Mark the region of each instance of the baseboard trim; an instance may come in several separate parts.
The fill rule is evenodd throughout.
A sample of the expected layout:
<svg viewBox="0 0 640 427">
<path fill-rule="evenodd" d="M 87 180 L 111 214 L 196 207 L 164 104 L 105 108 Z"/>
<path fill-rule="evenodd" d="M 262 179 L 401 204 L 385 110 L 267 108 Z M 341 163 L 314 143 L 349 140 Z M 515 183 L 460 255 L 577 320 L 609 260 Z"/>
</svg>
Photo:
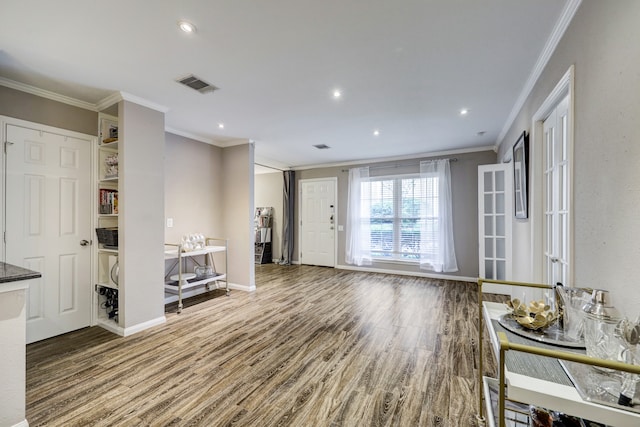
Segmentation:
<svg viewBox="0 0 640 427">
<path fill-rule="evenodd" d="M 255 284 L 249 285 L 242 285 L 234 283 L 229 283 L 228 288 L 234 290 L 238 290 L 248 292 L 252 292 L 256 291 L 256 286 Z"/>
<path fill-rule="evenodd" d="M 379 273 L 400 275 L 430 278 L 437 279 L 470 282 L 477 282 L 477 278 L 462 276 L 456 276 L 452 275 L 431 273 L 384 269 L 369 267 L 364 267 L 345 265 L 336 265 L 335 269 L 339 269 L 355 271 Z"/>
<path fill-rule="evenodd" d="M 26 419 L 18 423 L 13 425 L 12 427 L 29 427 L 29 424 L 27 420 Z"/>
<path fill-rule="evenodd" d="M 164 315 L 157 318 L 128 327 L 123 329 L 123 336 L 127 337 L 136 333 L 158 325 L 162 324 L 166 322 L 166 318 Z"/>
<path fill-rule="evenodd" d="M 124 329 L 116 324 L 115 322 L 110 319 L 99 319 L 96 323 L 96 325 L 108 331 L 118 335 L 120 336 L 124 336 Z"/>
</svg>

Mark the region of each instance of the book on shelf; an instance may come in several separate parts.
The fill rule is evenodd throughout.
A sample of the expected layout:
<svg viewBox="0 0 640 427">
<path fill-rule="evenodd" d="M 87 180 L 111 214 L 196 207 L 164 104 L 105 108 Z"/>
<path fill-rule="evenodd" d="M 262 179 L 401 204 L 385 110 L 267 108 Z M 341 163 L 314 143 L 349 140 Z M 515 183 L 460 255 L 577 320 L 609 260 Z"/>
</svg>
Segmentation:
<svg viewBox="0 0 640 427">
<path fill-rule="evenodd" d="M 118 214 L 118 191 L 110 189 L 99 189 L 99 214 Z"/>
</svg>

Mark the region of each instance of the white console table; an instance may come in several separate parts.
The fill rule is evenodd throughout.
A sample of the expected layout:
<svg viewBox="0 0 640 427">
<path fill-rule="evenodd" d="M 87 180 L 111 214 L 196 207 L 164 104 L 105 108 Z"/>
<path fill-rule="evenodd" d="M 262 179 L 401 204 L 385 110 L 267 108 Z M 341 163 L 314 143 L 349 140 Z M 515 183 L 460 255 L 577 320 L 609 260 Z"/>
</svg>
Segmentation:
<svg viewBox="0 0 640 427">
<path fill-rule="evenodd" d="M 178 314 L 182 311 L 183 305 L 182 300 L 186 297 L 194 296 L 209 290 L 211 283 L 215 283 L 217 288 L 219 281 L 225 281 L 226 296 L 230 295 L 228 276 L 228 240 L 221 238 L 205 238 L 206 246 L 202 249 L 184 252 L 179 244 L 165 244 L 172 249 L 165 250 L 165 260 L 175 260 L 174 265 L 170 267 L 165 277 L 165 303 L 178 301 Z M 195 277 L 189 272 L 185 271 L 185 261 L 189 258 L 194 259 L 199 256 L 205 256 L 205 265 L 213 267 L 214 274 L 204 277 Z M 224 254 L 224 272 L 217 271 L 214 254 Z M 171 275 L 176 268 L 177 266 L 177 274 Z"/>
</svg>

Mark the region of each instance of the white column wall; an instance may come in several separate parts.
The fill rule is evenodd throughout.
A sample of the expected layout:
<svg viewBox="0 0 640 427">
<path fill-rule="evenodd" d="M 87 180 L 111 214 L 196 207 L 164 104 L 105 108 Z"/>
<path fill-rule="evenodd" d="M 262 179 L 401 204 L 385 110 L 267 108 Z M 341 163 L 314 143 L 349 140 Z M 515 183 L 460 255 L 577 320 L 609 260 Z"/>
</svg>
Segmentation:
<svg viewBox="0 0 640 427">
<path fill-rule="evenodd" d="M 254 207 L 254 147 L 253 143 L 249 143 L 225 148 L 222 155 L 223 185 L 221 207 L 223 218 L 223 237 L 229 238 L 228 261 L 228 273 L 230 284 L 239 289 L 250 291 L 255 290 L 255 275 L 253 223 Z"/>
<path fill-rule="evenodd" d="M 164 113 L 126 101 L 121 101 L 118 107 L 120 136 L 119 149 L 120 204 L 119 221 L 120 270 L 119 303 L 120 325 L 124 327 L 126 335 L 160 322 L 164 320 L 164 156 L 165 149 Z"/>
</svg>

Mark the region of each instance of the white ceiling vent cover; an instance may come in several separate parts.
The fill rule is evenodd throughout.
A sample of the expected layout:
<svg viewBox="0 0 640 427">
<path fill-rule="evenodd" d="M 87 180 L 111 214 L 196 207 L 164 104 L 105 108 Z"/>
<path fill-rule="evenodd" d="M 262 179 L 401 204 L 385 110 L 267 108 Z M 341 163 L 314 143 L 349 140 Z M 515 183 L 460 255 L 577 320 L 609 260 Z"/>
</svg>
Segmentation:
<svg viewBox="0 0 640 427">
<path fill-rule="evenodd" d="M 191 74 L 190 75 L 176 80 L 178 82 L 203 94 L 214 91 L 219 89 L 219 88 L 206 82 L 198 77 Z"/>
</svg>

